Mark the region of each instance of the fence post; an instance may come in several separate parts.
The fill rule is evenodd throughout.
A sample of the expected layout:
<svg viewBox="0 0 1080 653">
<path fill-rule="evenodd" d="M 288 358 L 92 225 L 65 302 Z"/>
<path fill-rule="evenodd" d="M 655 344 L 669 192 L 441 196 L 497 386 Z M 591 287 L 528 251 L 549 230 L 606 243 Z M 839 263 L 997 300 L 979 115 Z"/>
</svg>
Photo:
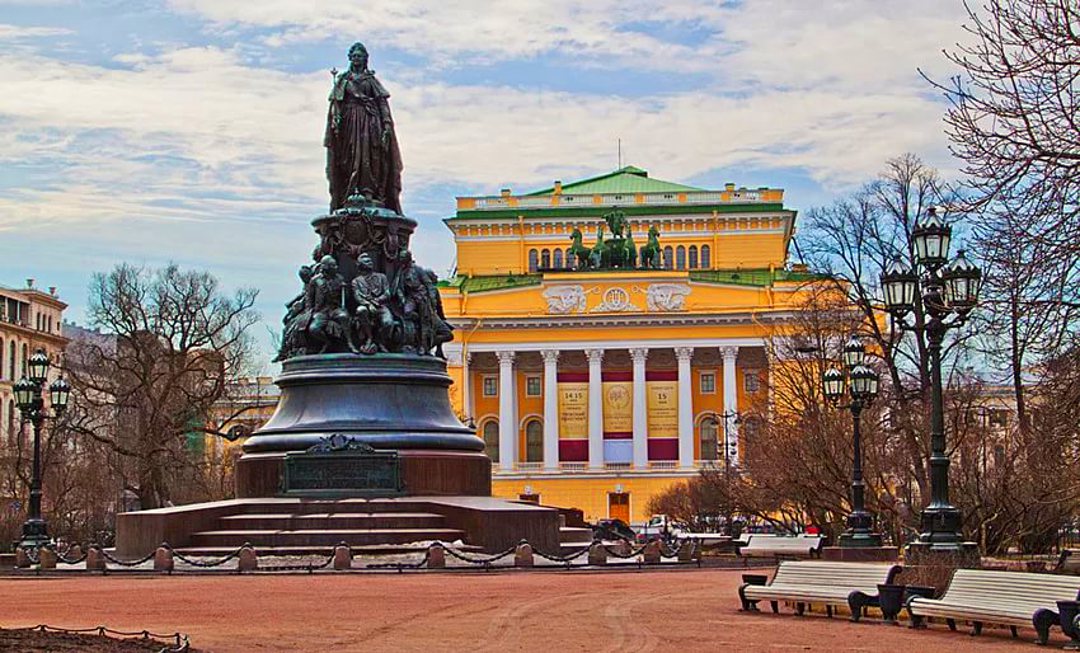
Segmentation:
<svg viewBox="0 0 1080 653">
<path fill-rule="evenodd" d="M 588 556 L 588 564 L 594 566 L 602 566 L 607 564 L 607 552 L 603 544 L 599 542 L 595 542 L 589 547 Z"/>
<path fill-rule="evenodd" d="M 241 572 L 250 571 L 254 571 L 258 569 L 258 558 L 256 550 L 249 546 L 244 546 L 239 554 L 238 569 Z"/>
<path fill-rule="evenodd" d="M 515 552 L 515 567 L 524 567 L 529 568 L 534 566 L 534 555 L 531 545 L 524 541 L 517 545 Z"/>
<path fill-rule="evenodd" d="M 164 546 L 159 546 L 155 552 L 154 559 L 154 570 L 157 572 L 171 573 L 174 569 L 174 558 L 172 550 Z"/>
<path fill-rule="evenodd" d="M 53 548 L 44 547 L 38 549 L 39 561 L 39 565 L 41 569 L 56 569 L 58 556 Z"/>
<path fill-rule="evenodd" d="M 352 556 L 350 548 L 346 544 L 342 543 L 335 547 L 333 555 L 333 568 L 336 570 L 344 570 L 352 568 Z"/>
<path fill-rule="evenodd" d="M 444 546 L 440 543 L 435 543 L 430 546 L 427 564 L 428 569 L 444 569 L 446 566 L 446 556 Z"/>
<path fill-rule="evenodd" d="M 644 562 L 647 564 L 658 564 L 662 561 L 661 552 L 661 544 L 659 540 L 652 540 L 645 546 L 644 553 Z"/>
<path fill-rule="evenodd" d="M 87 553 L 86 564 L 86 569 L 89 571 L 106 571 L 106 560 L 100 547 L 96 545 L 91 545 Z"/>
</svg>

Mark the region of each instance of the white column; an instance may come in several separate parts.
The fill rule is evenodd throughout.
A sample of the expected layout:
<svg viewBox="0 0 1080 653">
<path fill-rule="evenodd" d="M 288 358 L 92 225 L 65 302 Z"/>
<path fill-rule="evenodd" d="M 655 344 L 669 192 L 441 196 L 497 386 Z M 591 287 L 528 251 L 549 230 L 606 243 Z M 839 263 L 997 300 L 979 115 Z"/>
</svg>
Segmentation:
<svg viewBox="0 0 1080 653">
<path fill-rule="evenodd" d="M 499 465 L 502 470 L 513 471 L 516 461 L 517 437 L 516 384 L 513 364 L 515 355 L 513 351 L 500 351 L 496 353 L 499 363 Z"/>
<path fill-rule="evenodd" d="M 645 348 L 630 349 L 633 367 L 633 464 L 636 469 L 646 469 L 648 465 L 648 445 L 646 377 L 646 362 L 649 350 Z"/>
<path fill-rule="evenodd" d="M 589 468 L 596 469 L 602 468 L 604 460 L 603 449 L 602 362 L 604 351 L 600 349 L 591 349 L 586 351 L 589 367 L 588 408 L 589 412 L 588 437 L 588 456 Z"/>
<path fill-rule="evenodd" d="M 680 347 L 675 349 L 678 367 L 678 439 L 679 467 L 692 467 L 694 463 L 693 418 L 691 359 L 693 348 L 689 347 Z"/>
<path fill-rule="evenodd" d="M 543 350 L 541 353 L 544 365 L 543 405 L 544 409 L 543 446 L 543 460 L 545 469 L 553 470 L 558 468 L 559 458 L 559 439 L 557 373 L 557 363 L 559 356 L 559 350 Z"/>
<path fill-rule="evenodd" d="M 722 461 L 730 452 L 735 454 L 729 462 L 733 465 L 738 465 L 737 410 L 737 388 L 736 363 L 739 347 L 729 346 L 720 347 L 723 363 L 722 375 L 723 381 L 723 402 L 724 412 L 727 416 L 725 424 L 720 425 L 727 440 L 724 444 L 727 451 L 718 452 Z"/>
</svg>

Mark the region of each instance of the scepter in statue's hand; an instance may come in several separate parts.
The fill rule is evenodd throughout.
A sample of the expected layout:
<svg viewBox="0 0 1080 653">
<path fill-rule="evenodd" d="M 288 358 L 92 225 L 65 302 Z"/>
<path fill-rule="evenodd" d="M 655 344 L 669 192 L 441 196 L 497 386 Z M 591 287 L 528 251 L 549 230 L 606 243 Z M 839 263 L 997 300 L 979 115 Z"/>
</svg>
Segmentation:
<svg viewBox="0 0 1080 653">
<path fill-rule="evenodd" d="M 333 98 L 336 91 L 337 80 L 339 72 L 336 67 L 332 67 L 330 71 L 329 71 L 332 77 L 334 89 L 331 94 L 331 100 L 333 108 L 332 127 L 335 133 L 336 133 L 341 122 L 341 114 L 340 112 L 333 103 Z"/>
</svg>

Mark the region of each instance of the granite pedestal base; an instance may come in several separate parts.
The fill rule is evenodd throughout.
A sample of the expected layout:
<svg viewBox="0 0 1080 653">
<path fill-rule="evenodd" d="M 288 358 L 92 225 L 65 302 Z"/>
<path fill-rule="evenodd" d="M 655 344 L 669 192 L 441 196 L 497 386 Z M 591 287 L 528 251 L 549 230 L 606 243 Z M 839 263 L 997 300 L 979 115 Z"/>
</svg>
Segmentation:
<svg viewBox="0 0 1080 653">
<path fill-rule="evenodd" d="M 397 451 L 404 488 L 404 496 L 491 496 L 491 461 L 483 452 L 449 451 L 415 449 Z M 270 453 L 246 453 L 237 462 L 235 477 L 237 498 L 283 497 L 282 486 L 286 453 L 274 452 Z M 349 493 L 340 493 L 343 498 Z"/>
<path fill-rule="evenodd" d="M 899 551 L 897 547 L 824 547 L 821 556 L 822 560 L 844 562 L 896 562 L 899 557 Z"/>
</svg>

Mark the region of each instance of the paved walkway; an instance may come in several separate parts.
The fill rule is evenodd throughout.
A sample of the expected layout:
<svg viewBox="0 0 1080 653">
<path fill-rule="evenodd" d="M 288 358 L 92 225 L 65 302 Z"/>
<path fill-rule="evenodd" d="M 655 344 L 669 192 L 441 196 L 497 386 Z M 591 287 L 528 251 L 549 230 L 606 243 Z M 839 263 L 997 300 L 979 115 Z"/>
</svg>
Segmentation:
<svg viewBox="0 0 1080 653">
<path fill-rule="evenodd" d="M 988 630 L 978 639 L 934 625 L 928 632 L 874 623 L 851 624 L 844 618 L 827 619 L 819 614 L 802 617 L 739 613 L 736 593 L 741 571 L 707 569 L 628 572 L 538 572 L 184 576 L 126 575 L 0 579 L 0 626 L 50 625 L 81 627 L 102 624 L 118 629 L 189 633 L 194 647 L 210 651 L 388 651 L 401 652 L 460 651 L 500 653 L 515 651 L 618 653 L 653 651 L 954 651 L 1035 651 L 1033 630 L 1021 630 L 1021 640 L 1010 640 L 1007 630 Z M 1066 641 L 1058 630 L 1050 644 L 1057 649 Z"/>
</svg>

